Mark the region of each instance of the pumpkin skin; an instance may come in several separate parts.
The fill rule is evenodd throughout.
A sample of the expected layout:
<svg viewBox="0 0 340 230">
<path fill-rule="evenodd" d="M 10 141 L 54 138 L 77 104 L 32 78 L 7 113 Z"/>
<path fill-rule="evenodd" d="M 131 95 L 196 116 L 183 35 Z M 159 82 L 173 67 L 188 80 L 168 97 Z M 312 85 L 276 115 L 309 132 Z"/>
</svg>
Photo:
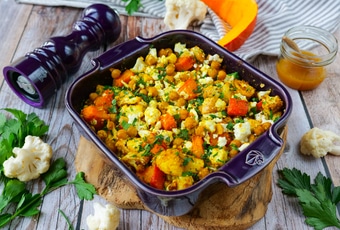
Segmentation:
<svg viewBox="0 0 340 230">
<path fill-rule="evenodd" d="M 252 33 L 256 24 L 257 15 L 258 11 L 258 6 L 255 0 L 201 0 L 222 19 L 229 24 L 232 28 L 225 36 L 220 39 L 217 43 L 224 47 L 230 51 L 234 51 L 241 47 L 248 38 Z"/>
</svg>

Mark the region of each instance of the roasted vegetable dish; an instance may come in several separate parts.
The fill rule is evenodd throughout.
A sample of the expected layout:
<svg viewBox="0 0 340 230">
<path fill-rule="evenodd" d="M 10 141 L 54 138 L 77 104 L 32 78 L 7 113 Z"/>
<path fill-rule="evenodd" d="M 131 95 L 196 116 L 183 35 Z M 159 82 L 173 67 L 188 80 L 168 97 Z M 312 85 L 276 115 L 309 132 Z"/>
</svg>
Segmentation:
<svg viewBox="0 0 340 230">
<path fill-rule="evenodd" d="M 177 43 L 174 47 L 161 49 L 151 47 L 147 55 L 139 57 L 132 68 L 128 69 L 110 68 L 113 85 L 96 85 L 96 91 L 90 94 L 81 112 L 82 118 L 90 125 L 100 138 L 121 160 L 132 169 L 141 180 L 155 188 L 169 191 L 184 189 L 194 184 L 212 172 L 217 170 L 262 134 L 282 115 L 284 107 L 282 99 L 276 95 L 272 95 L 270 90 L 258 91 L 247 82 L 241 79 L 238 73 L 228 73 L 221 57 L 216 54 L 207 54 L 198 46 L 187 48 L 185 44 Z"/>
</svg>

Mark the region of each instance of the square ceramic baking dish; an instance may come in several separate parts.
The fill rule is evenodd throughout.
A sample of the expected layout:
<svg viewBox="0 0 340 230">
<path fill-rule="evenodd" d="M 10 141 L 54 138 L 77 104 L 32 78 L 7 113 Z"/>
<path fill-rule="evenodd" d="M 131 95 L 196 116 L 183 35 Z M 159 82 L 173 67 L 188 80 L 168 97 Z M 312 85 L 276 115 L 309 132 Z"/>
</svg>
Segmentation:
<svg viewBox="0 0 340 230">
<path fill-rule="evenodd" d="M 65 98 L 66 106 L 71 116 L 79 127 L 80 130 L 85 137 L 90 140 L 100 149 L 107 161 L 111 163 L 112 167 L 118 168 L 122 173 L 135 187 L 140 198 L 148 208 L 157 213 L 169 216 L 178 216 L 186 214 L 195 206 L 200 194 L 203 190 L 217 182 L 221 182 L 231 187 L 236 186 L 242 183 L 255 175 L 268 165 L 275 157 L 283 146 L 284 142 L 280 137 L 280 133 L 287 121 L 292 110 L 292 101 L 290 96 L 286 89 L 279 83 L 217 44 L 213 41 L 196 32 L 184 30 L 175 30 L 166 32 L 152 38 L 147 39 L 139 37 L 116 46 L 106 52 L 97 58 L 93 59 L 94 68 L 81 76 L 74 81 L 68 90 Z M 129 68 L 133 67 L 137 58 L 141 56 L 146 56 L 150 47 L 154 47 L 158 50 L 162 48 L 171 48 L 178 42 L 185 43 L 189 48 L 196 45 L 204 50 L 206 54 L 219 54 L 223 59 L 228 73 L 238 72 L 242 79 L 248 82 L 258 90 L 271 90 L 271 94 L 280 96 L 284 103 L 284 112 L 280 119 L 273 124 L 271 128 L 218 170 L 210 174 L 200 181 L 187 189 L 175 191 L 166 191 L 153 188 L 143 182 L 119 159 L 115 153 L 108 149 L 86 122 L 81 118 L 80 113 L 85 101 L 91 92 L 94 92 L 97 85 L 112 85 L 112 80 L 109 68 Z"/>
</svg>

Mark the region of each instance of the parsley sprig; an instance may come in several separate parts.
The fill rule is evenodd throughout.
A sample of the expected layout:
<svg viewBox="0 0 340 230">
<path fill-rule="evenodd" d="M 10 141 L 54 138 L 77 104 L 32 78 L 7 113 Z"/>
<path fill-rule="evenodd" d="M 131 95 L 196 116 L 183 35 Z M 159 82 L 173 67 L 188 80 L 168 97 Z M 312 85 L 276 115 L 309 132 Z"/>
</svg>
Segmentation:
<svg viewBox="0 0 340 230">
<path fill-rule="evenodd" d="M 17 217 L 28 217 L 36 215 L 40 212 L 39 208 L 42 202 L 43 197 L 49 193 L 63 186 L 73 184 L 75 187 L 79 198 L 82 199 L 91 200 L 96 192 L 94 186 L 85 182 L 83 172 L 79 172 L 72 181 L 68 181 L 67 176 L 66 163 L 64 159 L 60 158 L 54 161 L 47 172 L 41 175 L 41 177 L 45 184 L 44 189 L 39 193 L 33 194 L 25 188 L 27 184 L 16 179 L 7 178 L 4 174 L 3 169 L 3 162 L 13 155 L 12 151 L 14 147 L 22 147 L 26 136 L 29 135 L 42 137 L 48 130 L 48 125 L 34 113 L 26 114 L 19 110 L 6 108 L 2 110 L 9 112 L 14 118 L 10 118 L 0 112 L 0 179 L 4 184 L 0 199 L 0 228 L 4 226 Z"/>
<path fill-rule="evenodd" d="M 96 192 L 94 186 L 85 182 L 84 179 L 84 174 L 81 172 L 78 173 L 73 181 L 68 181 L 67 178 L 66 163 L 64 159 L 60 158 L 53 162 L 48 172 L 42 175 L 42 178 L 45 183 L 45 187 L 40 193 L 34 194 L 30 193 L 25 187 L 25 183 L 17 180 L 9 180 L 6 185 L 0 198 L 0 209 L 1 213 L 0 218 L 0 227 L 4 226 L 17 217 L 28 217 L 33 216 L 39 214 L 40 210 L 38 209 L 42 202 L 42 198 L 49 193 L 60 187 L 70 184 L 74 184 L 78 195 L 80 199 L 91 200 Z M 11 205 L 15 206 L 15 211 L 12 213 L 2 213 L 4 209 Z"/>
<path fill-rule="evenodd" d="M 340 221 L 337 216 L 336 207 L 340 200 L 340 186 L 334 187 L 333 188 L 331 179 L 324 176 L 319 172 L 315 178 L 313 184 L 311 183 L 310 176 L 295 168 L 291 169 L 285 168 L 283 170 L 279 170 L 280 178 L 277 183 L 281 188 L 283 193 L 287 195 L 297 197 L 306 218 L 305 222 L 316 230 L 320 230 L 332 226 L 340 228 Z"/>
</svg>

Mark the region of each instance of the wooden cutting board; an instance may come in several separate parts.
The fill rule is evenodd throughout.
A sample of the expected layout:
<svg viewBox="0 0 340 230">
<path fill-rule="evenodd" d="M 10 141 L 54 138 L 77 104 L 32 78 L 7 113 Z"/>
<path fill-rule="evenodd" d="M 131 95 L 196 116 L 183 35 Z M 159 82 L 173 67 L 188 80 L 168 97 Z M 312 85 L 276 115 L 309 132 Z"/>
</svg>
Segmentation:
<svg viewBox="0 0 340 230">
<path fill-rule="evenodd" d="M 197 204 L 191 212 L 185 215 L 176 217 L 172 216 L 164 216 L 154 213 L 159 216 L 167 222 L 178 227 L 188 229 L 246 229 L 253 225 L 263 217 L 267 211 L 267 207 L 272 197 L 272 178 L 273 168 L 283 151 L 284 145 L 280 152 L 268 166 L 259 173 L 247 181 L 231 189 L 223 183 L 215 184 L 203 191 Z M 111 203 L 122 209 L 141 209 L 153 212 L 145 206 L 139 198 L 135 189 L 120 171 L 111 166 L 102 153 L 94 144 L 81 136 L 75 162 L 76 170 L 84 172 L 87 181 L 95 186 L 99 195 Z M 286 126 L 281 135 L 284 141 L 286 140 L 287 130 Z"/>
</svg>

